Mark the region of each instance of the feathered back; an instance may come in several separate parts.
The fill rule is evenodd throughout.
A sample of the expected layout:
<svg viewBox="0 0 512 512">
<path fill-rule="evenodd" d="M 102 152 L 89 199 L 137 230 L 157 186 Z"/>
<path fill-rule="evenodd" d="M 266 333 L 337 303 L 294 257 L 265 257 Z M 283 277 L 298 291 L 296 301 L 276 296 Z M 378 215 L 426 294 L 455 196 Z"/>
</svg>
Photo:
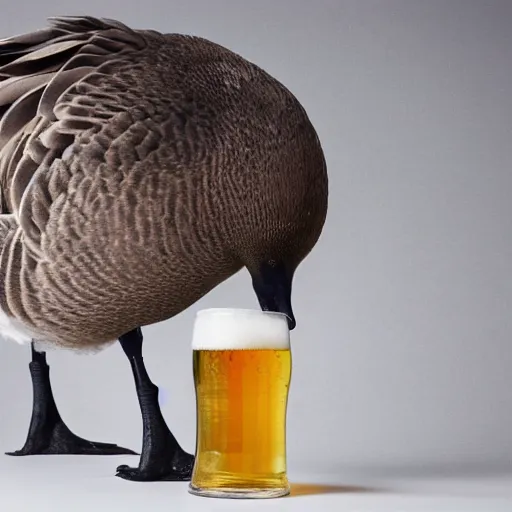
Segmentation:
<svg viewBox="0 0 512 512">
<path fill-rule="evenodd" d="M 90 128 L 96 123 L 106 121 L 92 116 L 85 95 L 81 99 L 82 103 L 57 103 L 71 86 L 76 86 L 84 78 L 102 71 L 105 66 L 127 52 L 143 49 L 146 45 L 143 36 L 118 21 L 85 17 L 56 17 L 50 19 L 50 27 L 34 32 L 0 40 L 0 211 L 4 213 L 17 212 L 24 191 L 35 171 L 46 160 L 59 158 L 64 150 L 71 144 L 76 134 Z M 112 112 L 104 112 L 102 117 L 107 118 L 115 113 L 115 104 L 112 104 Z"/>
<path fill-rule="evenodd" d="M 5 242 L 0 253 L 0 286 L 4 283 L 5 293 L 0 293 L 0 309 L 41 335 L 67 346 L 96 345 L 113 340 L 133 328 L 165 320 L 184 310 L 243 266 L 256 276 L 262 262 L 281 262 L 290 275 L 315 244 L 322 230 L 327 208 L 327 174 L 320 142 L 302 106 L 290 91 L 263 70 L 228 49 L 199 37 L 133 30 L 116 21 L 83 17 L 54 19 L 50 28 L 0 41 L 0 184 L 5 222 Z"/>
</svg>

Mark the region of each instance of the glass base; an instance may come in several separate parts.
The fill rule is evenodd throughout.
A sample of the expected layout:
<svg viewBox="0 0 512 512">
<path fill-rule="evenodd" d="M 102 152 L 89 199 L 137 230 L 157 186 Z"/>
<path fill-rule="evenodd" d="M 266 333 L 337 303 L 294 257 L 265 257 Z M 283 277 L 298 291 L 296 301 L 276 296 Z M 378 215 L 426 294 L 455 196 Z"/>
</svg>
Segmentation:
<svg viewBox="0 0 512 512">
<path fill-rule="evenodd" d="M 198 496 L 216 498 L 239 499 L 263 499 L 284 497 L 290 494 L 290 488 L 247 488 L 248 489 L 240 488 L 202 488 L 196 487 L 191 484 L 189 486 L 189 493 Z"/>
</svg>

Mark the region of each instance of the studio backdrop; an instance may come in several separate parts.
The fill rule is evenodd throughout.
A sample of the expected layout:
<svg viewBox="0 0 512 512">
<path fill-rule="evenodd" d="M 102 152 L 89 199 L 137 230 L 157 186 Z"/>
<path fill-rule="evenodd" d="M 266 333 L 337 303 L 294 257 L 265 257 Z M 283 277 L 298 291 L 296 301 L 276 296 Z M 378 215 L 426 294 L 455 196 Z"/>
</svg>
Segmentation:
<svg viewBox="0 0 512 512">
<path fill-rule="evenodd" d="M 39 3 L 1 0 L 0 34 L 1 38 L 45 26 L 48 15 L 87 14 L 116 18 L 133 27 L 200 35 L 223 45 L 253 61 L 287 86 L 304 106 L 319 135 L 326 156 L 330 190 L 327 221 L 319 243 L 297 271 L 292 298 L 298 326 L 292 333 L 293 369 L 289 406 L 288 447 L 290 470 L 311 469 L 326 471 L 347 467 L 489 465 L 512 463 L 512 102 L 509 97 L 512 81 L 512 4 L 507 1 L 316 0 L 202 1 L 48 0 Z M 72 430 L 85 438 L 141 449 L 141 421 L 130 368 L 119 345 L 114 345 L 98 355 L 77 355 L 66 352 L 48 353 L 54 391 L 61 413 Z M 195 407 L 190 340 L 195 312 L 205 307 L 258 307 L 247 271 L 240 272 L 176 318 L 144 328 L 146 367 L 158 386 L 166 420 L 184 448 L 193 452 L 195 440 Z M 20 448 L 25 439 L 31 410 L 30 349 L 2 339 L 0 343 L 0 452 Z"/>
</svg>

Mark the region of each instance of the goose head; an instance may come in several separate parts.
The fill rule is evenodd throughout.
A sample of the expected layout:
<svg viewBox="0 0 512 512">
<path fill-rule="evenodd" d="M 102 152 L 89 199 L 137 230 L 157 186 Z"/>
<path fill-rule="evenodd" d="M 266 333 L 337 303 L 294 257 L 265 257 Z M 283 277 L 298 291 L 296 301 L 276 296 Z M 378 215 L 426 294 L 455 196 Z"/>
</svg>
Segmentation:
<svg viewBox="0 0 512 512">
<path fill-rule="evenodd" d="M 262 310 L 282 313 L 287 316 L 290 330 L 294 329 L 297 324 L 292 305 L 292 285 L 296 271 L 300 264 L 314 248 L 322 232 L 326 217 L 328 202 L 328 180 L 323 152 L 311 126 L 307 126 L 309 140 L 298 145 L 295 150 L 288 153 L 288 158 L 279 161 L 278 167 L 269 172 L 261 171 L 257 178 L 253 178 L 251 190 L 245 192 L 243 201 L 238 202 L 231 221 L 232 228 L 231 249 L 235 252 L 249 272 L 252 280 L 252 286 Z"/>
</svg>

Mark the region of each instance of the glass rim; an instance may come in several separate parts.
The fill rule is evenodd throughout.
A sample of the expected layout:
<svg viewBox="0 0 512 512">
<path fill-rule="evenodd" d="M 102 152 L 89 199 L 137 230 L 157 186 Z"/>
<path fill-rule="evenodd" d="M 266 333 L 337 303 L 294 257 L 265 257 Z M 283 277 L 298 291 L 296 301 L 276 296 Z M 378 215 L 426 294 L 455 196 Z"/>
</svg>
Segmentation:
<svg viewBox="0 0 512 512">
<path fill-rule="evenodd" d="M 278 312 L 266 310 L 247 308 L 225 307 L 213 307 L 197 310 L 195 317 L 200 316 L 207 313 L 214 314 L 220 314 L 231 315 L 239 313 L 251 314 L 267 316 L 274 316 L 280 318 L 284 318 L 290 320 L 292 319 L 285 313 Z"/>
</svg>

